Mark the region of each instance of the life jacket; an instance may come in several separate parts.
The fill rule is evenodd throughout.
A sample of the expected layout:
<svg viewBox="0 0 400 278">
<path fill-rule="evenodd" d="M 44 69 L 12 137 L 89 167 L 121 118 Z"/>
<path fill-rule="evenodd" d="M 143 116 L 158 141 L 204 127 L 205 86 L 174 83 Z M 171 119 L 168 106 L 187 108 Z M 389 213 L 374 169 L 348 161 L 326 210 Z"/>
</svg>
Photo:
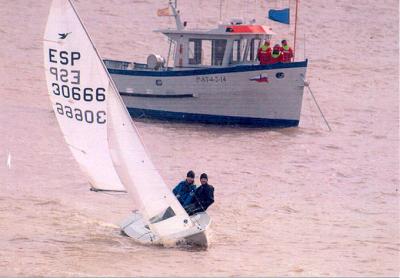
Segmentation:
<svg viewBox="0 0 400 278">
<path fill-rule="evenodd" d="M 291 61 L 293 57 L 293 52 L 291 48 L 287 45 L 285 45 L 281 47 L 282 57 L 283 55 L 282 60 L 282 62 L 291 62 Z"/>
<path fill-rule="evenodd" d="M 260 48 L 260 51 L 263 52 L 271 51 L 271 47 L 268 45 L 264 45 L 266 44 L 262 45 Z"/>
<path fill-rule="evenodd" d="M 279 53 L 275 54 L 272 52 L 269 53 L 268 62 L 268 64 L 273 64 L 277 63 L 282 62 L 282 58 L 283 56 L 281 52 L 279 50 Z"/>
<path fill-rule="evenodd" d="M 272 52 L 271 54 L 272 58 L 277 58 L 282 54 L 280 52 L 276 54 L 275 54 Z"/>
<path fill-rule="evenodd" d="M 264 44 L 259 49 L 257 55 L 258 59 L 262 65 L 264 64 L 268 64 L 268 58 L 269 54 L 271 51 L 271 47 Z"/>
</svg>

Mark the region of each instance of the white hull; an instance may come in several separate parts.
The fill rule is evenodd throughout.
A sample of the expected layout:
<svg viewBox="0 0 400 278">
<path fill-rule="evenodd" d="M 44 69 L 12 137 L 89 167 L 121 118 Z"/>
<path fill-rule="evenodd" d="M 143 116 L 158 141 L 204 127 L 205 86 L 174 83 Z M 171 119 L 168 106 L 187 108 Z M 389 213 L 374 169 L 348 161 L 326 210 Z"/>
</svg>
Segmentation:
<svg viewBox="0 0 400 278">
<path fill-rule="evenodd" d="M 179 234 L 174 235 L 174 237 L 167 240 L 161 241 L 156 235 L 151 232 L 149 228 L 143 220 L 142 216 L 139 212 L 135 211 L 125 220 L 120 225 L 122 232 L 137 242 L 143 244 L 151 244 L 168 246 L 185 245 L 207 248 L 210 244 L 209 239 L 209 227 L 211 220 L 207 213 L 205 212 L 198 213 L 190 217 L 195 225 L 189 230 Z"/>
<path fill-rule="evenodd" d="M 261 125 L 291 126 L 298 125 L 300 118 L 307 61 L 287 64 L 278 64 L 270 66 L 239 66 L 224 69 L 176 70 L 166 72 L 131 70 L 117 70 L 108 68 L 115 83 L 131 115 L 137 117 L 150 117 L 172 119 L 176 119 L 223 123 L 239 123 Z"/>
</svg>

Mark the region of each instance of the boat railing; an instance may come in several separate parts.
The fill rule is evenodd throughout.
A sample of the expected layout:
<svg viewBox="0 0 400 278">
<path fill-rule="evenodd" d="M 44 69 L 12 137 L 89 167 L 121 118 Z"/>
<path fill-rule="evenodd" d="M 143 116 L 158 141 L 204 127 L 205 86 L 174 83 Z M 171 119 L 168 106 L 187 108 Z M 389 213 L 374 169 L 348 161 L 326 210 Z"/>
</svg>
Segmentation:
<svg viewBox="0 0 400 278">
<path fill-rule="evenodd" d="M 105 59 L 103 61 L 107 68 L 111 69 L 126 70 L 134 70 L 132 69 L 139 70 L 149 70 L 147 64 L 141 63 L 131 62 L 115 60 Z"/>
<path fill-rule="evenodd" d="M 123 70 L 130 70 L 157 71 L 161 71 L 174 70 L 174 68 L 170 67 L 163 67 L 156 69 L 149 68 L 147 64 L 143 63 L 130 62 L 124 61 L 105 59 L 103 61 L 105 65 L 108 69 Z"/>
<path fill-rule="evenodd" d="M 195 65 L 179 67 L 162 67 L 158 69 L 153 69 L 148 67 L 146 63 L 141 63 L 122 61 L 106 59 L 105 58 L 104 63 L 108 69 L 118 70 L 149 71 L 172 71 L 193 70 L 197 70 L 215 68 L 224 68 L 224 66 L 215 66 Z M 261 64 L 257 61 L 239 61 L 241 62 L 230 63 L 228 67 L 247 66 L 257 66 Z"/>
</svg>

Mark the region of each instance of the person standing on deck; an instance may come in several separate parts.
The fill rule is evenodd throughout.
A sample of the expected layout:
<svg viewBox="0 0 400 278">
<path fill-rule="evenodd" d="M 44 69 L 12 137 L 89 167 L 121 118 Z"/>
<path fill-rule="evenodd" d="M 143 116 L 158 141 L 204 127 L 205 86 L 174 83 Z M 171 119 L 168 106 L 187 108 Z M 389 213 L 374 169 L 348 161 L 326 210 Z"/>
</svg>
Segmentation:
<svg viewBox="0 0 400 278">
<path fill-rule="evenodd" d="M 287 63 L 292 62 L 292 60 L 294 56 L 292 48 L 288 46 L 287 39 L 286 41 L 285 39 L 281 41 L 282 45 L 281 49 L 282 55 L 282 62 Z"/>
<path fill-rule="evenodd" d="M 194 185 L 195 174 L 191 169 L 187 174 L 185 180 L 180 182 L 173 190 L 173 192 L 176 197 L 183 207 L 184 206 L 188 205 L 192 202 L 192 198 L 194 194 L 194 192 L 196 188 L 195 183 Z"/>
<path fill-rule="evenodd" d="M 270 45 L 270 41 L 265 40 L 264 44 L 259 48 L 257 54 L 257 58 L 260 62 L 261 65 L 268 64 L 268 57 L 270 52 L 272 51 Z"/>
<path fill-rule="evenodd" d="M 275 46 L 273 48 L 272 52 L 269 53 L 268 58 L 267 57 L 268 63 L 266 64 L 273 64 L 277 63 L 282 62 L 283 56 L 281 50 L 281 48 L 279 44 L 275 44 Z"/>
</svg>

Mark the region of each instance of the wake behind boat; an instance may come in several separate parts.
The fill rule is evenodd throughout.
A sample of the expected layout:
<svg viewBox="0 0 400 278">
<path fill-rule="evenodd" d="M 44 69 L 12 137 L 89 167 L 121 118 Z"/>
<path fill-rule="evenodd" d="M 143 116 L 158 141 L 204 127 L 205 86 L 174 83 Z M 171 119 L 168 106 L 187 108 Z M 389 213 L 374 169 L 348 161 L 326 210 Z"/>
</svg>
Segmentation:
<svg viewBox="0 0 400 278">
<path fill-rule="evenodd" d="M 220 24 L 217 28 L 209 30 L 192 29 L 181 23 L 180 14 L 170 1 L 170 8 L 176 21 L 176 29 L 156 30 L 169 38 L 170 45 L 167 59 L 155 54 L 148 55 L 147 64 L 125 61 L 119 61 L 108 59 L 104 61 L 131 115 L 140 118 L 144 117 L 161 119 L 221 124 L 237 124 L 272 127 L 287 127 L 299 125 L 307 64 L 307 60 L 294 62 L 263 65 L 257 60 L 257 52 L 264 41 L 270 41 L 274 34 L 268 26 L 251 23 L 247 24 L 240 20 L 233 20 L 227 24 Z M 169 67 L 169 60 L 174 64 Z"/>
<path fill-rule="evenodd" d="M 148 156 L 138 133 L 117 90 L 78 15 L 70 0 L 54 0 L 51 7 L 44 37 L 44 65 L 50 99 L 60 127 L 66 142 L 79 165 L 89 178 L 92 186 L 97 189 L 116 190 L 126 189 L 130 195 L 137 210 L 121 225 L 121 229 L 139 243 L 169 245 L 180 243 L 208 246 L 208 230 L 211 220 L 205 212 L 189 216 L 167 186 Z"/>
</svg>

